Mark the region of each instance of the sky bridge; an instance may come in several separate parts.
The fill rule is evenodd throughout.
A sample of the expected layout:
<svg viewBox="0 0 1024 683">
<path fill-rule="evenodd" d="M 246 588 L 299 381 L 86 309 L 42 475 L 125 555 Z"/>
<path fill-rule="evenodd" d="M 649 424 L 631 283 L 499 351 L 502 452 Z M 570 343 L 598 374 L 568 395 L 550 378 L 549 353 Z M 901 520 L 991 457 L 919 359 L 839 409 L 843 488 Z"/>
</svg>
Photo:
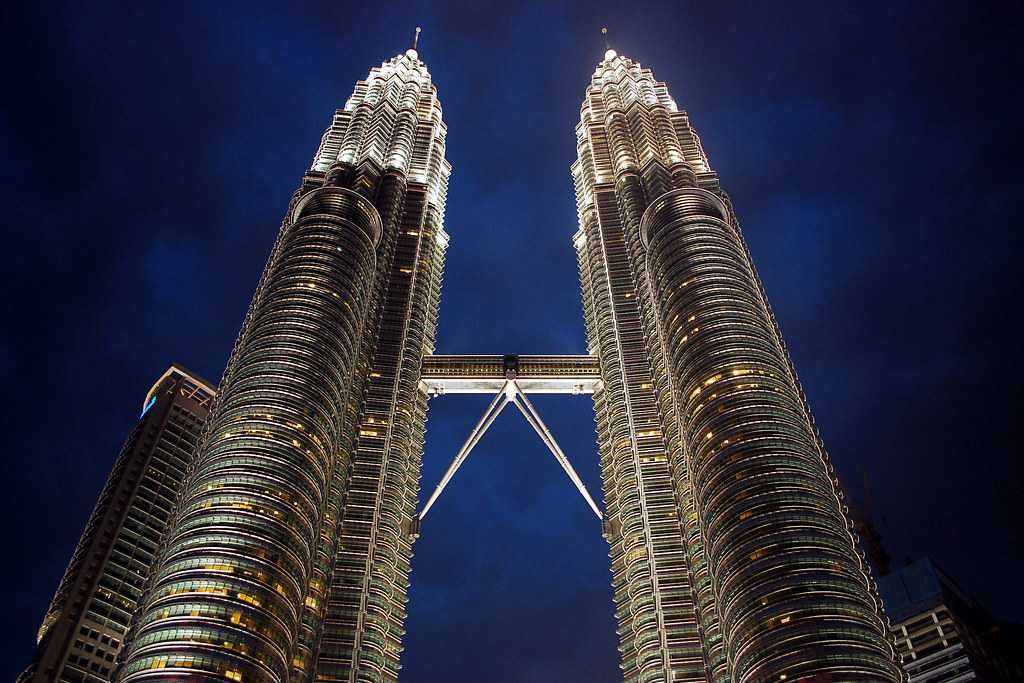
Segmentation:
<svg viewBox="0 0 1024 683">
<path fill-rule="evenodd" d="M 432 397 L 451 393 L 468 394 L 472 393 L 493 394 L 494 398 L 467 438 L 410 529 L 413 535 L 419 535 L 420 523 L 487 430 L 506 406 L 512 404 L 517 408 L 548 448 L 598 519 L 604 521 L 604 517 L 568 459 L 528 398 L 526 393 L 569 394 L 591 394 L 601 388 L 599 360 L 591 355 L 507 355 L 433 355 L 424 357 L 419 388 Z"/>
</svg>

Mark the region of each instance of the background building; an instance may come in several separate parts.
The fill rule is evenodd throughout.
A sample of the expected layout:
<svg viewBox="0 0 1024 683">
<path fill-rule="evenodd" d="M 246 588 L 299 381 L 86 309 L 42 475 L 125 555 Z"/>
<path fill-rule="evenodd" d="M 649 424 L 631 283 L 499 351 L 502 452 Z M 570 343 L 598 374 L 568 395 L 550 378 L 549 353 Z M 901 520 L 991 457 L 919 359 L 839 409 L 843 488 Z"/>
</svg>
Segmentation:
<svg viewBox="0 0 1024 683">
<path fill-rule="evenodd" d="M 903 660 L 903 667 L 913 683 L 956 683 L 970 681 L 1013 683 L 1024 679 L 1020 656 L 1021 636 L 1019 625 L 998 623 L 976 602 L 964 594 L 958 586 L 928 558 L 921 558 L 880 579 L 879 589 L 892 623 L 892 631 Z"/>
<path fill-rule="evenodd" d="M 121 649 L 132 614 L 135 610 L 186 470 L 191 460 L 215 391 L 210 383 L 177 365 L 172 365 L 145 395 L 139 421 L 123 446 L 40 628 L 35 662 L 20 676 L 19 681 L 94 683 L 110 680 L 115 659 Z"/>
</svg>

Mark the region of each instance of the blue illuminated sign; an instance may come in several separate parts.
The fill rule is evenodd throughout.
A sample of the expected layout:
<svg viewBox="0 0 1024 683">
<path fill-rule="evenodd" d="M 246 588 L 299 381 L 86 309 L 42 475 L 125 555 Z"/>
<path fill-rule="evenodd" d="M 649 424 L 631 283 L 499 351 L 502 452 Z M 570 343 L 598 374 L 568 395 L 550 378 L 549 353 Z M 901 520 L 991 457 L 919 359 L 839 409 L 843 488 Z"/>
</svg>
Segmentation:
<svg viewBox="0 0 1024 683">
<path fill-rule="evenodd" d="M 157 399 L 156 394 L 153 394 L 145 405 L 139 417 L 141 419 L 149 410 L 155 403 Z"/>
</svg>

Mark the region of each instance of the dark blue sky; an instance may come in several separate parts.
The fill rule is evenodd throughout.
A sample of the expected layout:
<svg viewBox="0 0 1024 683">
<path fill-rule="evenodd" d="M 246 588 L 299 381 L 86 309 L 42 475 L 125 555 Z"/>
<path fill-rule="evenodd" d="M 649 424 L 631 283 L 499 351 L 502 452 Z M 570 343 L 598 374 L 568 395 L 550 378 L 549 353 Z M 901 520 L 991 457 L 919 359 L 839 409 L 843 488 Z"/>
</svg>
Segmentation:
<svg viewBox="0 0 1024 683">
<path fill-rule="evenodd" d="M 447 215 L 450 242 L 437 350 L 450 353 L 581 353 L 585 344 L 571 236 L 577 223 L 569 172 L 582 93 L 604 49 L 598 30 L 608 24 L 614 48 L 653 68 L 694 123 L 733 200 L 827 444 L 848 489 L 861 500 L 868 474 L 873 510 L 894 558 L 929 555 L 1001 617 L 1024 619 L 1020 574 L 1021 310 L 1021 20 L 1006 10 L 974 3 L 624 3 L 453 5 L 331 2 L 275 9 L 240 3 L 131 3 L 118 7 L 95 3 L 16 3 L 3 21 L 2 202 L 6 214 L 0 376 L 3 380 L 5 601 L 0 677 L 9 680 L 30 659 L 34 633 L 145 391 L 173 359 L 217 380 L 290 195 L 332 116 L 370 67 L 405 49 L 416 24 L 424 27 L 420 52 L 441 91 L 453 168 Z M 410 681 L 618 681 L 606 548 L 593 516 L 518 414 L 504 414 L 431 513 L 416 546 L 404 678 Z M 432 401 L 422 488 L 430 491 L 487 399 L 451 396 Z M 600 490 L 589 400 L 556 396 L 535 402 L 594 493 Z"/>
</svg>

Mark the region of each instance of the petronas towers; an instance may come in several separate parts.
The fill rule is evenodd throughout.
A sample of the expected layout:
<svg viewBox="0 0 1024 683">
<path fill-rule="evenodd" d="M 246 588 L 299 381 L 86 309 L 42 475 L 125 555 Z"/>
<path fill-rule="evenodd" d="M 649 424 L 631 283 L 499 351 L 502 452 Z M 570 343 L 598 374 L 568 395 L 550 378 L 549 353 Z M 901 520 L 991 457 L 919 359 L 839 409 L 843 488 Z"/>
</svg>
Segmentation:
<svg viewBox="0 0 1024 683">
<path fill-rule="evenodd" d="M 432 352 L 446 242 L 443 221 L 449 165 L 444 156 L 446 132 L 435 87 L 414 49 L 373 69 L 335 116 L 291 203 L 223 377 L 202 441 L 180 497 L 126 648 L 121 681 L 162 679 L 173 673 L 240 681 L 387 681 L 398 675 L 412 547 L 408 527 L 417 503 L 427 398 L 418 388 L 421 359 Z"/>
<path fill-rule="evenodd" d="M 372 69 L 333 119 L 290 204 L 190 461 L 158 547 L 139 574 L 138 604 L 110 675 L 59 664 L 26 673 L 41 681 L 227 680 L 260 683 L 323 681 L 380 683 L 398 680 L 413 546 L 423 513 L 417 513 L 428 397 L 447 386 L 496 391 L 516 403 L 543 437 L 546 430 L 523 393 L 537 390 L 593 394 L 603 488 L 603 529 L 609 545 L 622 674 L 628 682 L 902 681 L 877 594 L 846 512 L 841 489 L 816 429 L 730 203 L 688 119 L 649 70 L 609 49 L 586 88 L 576 135 L 578 156 L 572 168 L 580 226 L 575 236 L 589 357 L 433 356 L 445 247 L 444 213 L 449 173 L 439 94 L 415 48 Z"/>
<path fill-rule="evenodd" d="M 615 532 L 610 537 L 613 583 L 622 665 L 627 681 L 891 681 L 901 677 L 876 590 L 846 514 L 840 487 L 819 437 L 731 207 L 689 121 L 651 71 L 609 49 L 587 88 L 577 131 L 578 158 L 572 167 L 580 226 L 575 235 L 590 353 L 599 357 L 604 390 L 594 395 L 606 512 Z"/>
</svg>

